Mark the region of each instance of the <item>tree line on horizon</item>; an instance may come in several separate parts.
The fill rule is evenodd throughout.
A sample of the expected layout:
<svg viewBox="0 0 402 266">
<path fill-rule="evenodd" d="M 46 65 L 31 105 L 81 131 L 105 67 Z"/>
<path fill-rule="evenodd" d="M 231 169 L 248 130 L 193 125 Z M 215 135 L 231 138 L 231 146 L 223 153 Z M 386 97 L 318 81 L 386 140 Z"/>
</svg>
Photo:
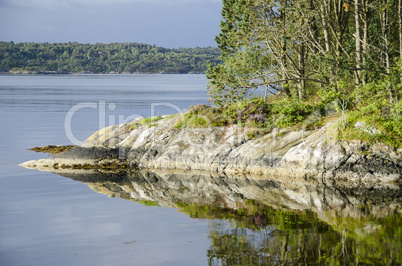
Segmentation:
<svg viewBox="0 0 402 266">
<path fill-rule="evenodd" d="M 69 73 L 172 73 L 176 74 L 199 73 L 205 73 L 208 67 L 208 62 L 216 66 L 220 61 L 220 49 L 212 47 L 200 48 L 202 47 L 170 49 L 147 44 L 139 43 L 82 44 L 77 42 L 61 43 L 26 43 L 0 42 L 0 72 L 7 73 L 37 73 L 46 72 Z"/>
</svg>

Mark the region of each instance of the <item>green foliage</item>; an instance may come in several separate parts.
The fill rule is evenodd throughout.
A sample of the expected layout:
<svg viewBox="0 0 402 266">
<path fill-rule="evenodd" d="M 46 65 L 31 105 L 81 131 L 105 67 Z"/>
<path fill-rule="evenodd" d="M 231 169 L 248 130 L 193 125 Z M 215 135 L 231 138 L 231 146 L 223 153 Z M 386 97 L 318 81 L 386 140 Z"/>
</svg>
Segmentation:
<svg viewBox="0 0 402 266">
<path fill-rule="evenodd" d="M 360 139 L 372 143 L 381 142 L 396 148 L 402 147 L 402 117 L 397 112 L 402 112 L 402 102 L 400 101 L 394 106 L 395 110 L 389 111 L 390 106 L 386 105 L 381 108 L 379 108 L 375 102 L 360 109 L 360 111 L 355 110 L 355 111 L 348 112 L 347 127 L 341 130 L 340 135 L 340 139 Z M 374 127 L 381 131 L 381 134 L 377 135 L 372 135 L 359 129 L 354 128 L 354 126 L 357 121 L 364 121 L 369 125 Z M 381 106 L 384 104 L 378 104 Z"/>
<path fill-rule="evenodd" d="M 179 114 L 173 114 L 169 115 L 163 118 L 166 119 L 170 119 L 177 116 Z"/>
<path fill-rule="evenodd" d="M 210 67 L 207 71 L 207 78 L 211 80 L 208 85 L 208 93 L 215 105 L 222 106 L 234 102 L 240 101 L 246 97 L 247 91 L 240 85 L 233 72 L 230 68 L 220 64 L 215 67 Z"/>
<path fill-rule="evenodd" d="M 211 126 L 213 121 L 214 121 L 213 116 L 213 111 L 211 107 L 207 105 L 202 104 L 198 104 L 200 105 L 191 106 L 189 112 L 186 113 L 181 117 L 176 125 L 177 128 L 181 128 L 188 127 L 192 128 L 205 127 Z"/>
<path fill-rule="evenodd" d="M 217 43 L 220 50 L 222 50 L 224 55 L 230 54 L 236 51 L 241 44 L 240 42 L 243 40 L 242 35 L 247 32 L 251 30 L 250 23 L 250 7 L 253 1 L 247 0 L 240 0 L 236 1 L 230 0 L 223 0 L 222 15 L 223 19 L 220 23 L 221 32 L 215 39 Z"/>
<path fill-rule="evenodd" d="M 294 101 L 288 99 L 277 101 L 270 103 L 262 98 L 252 98 L 254 99 L 244 100 L 239 102 L 228 104 L 222 107 L 211 107 L 207 105 L 201 105 L 191 106 L 189 111 L 179 121 L 176 127 L 180 128 L 187 127 L 196 127 L 223 126 L 236 124 L 242 127 L 255 128 L 256 130 L 247 133 L 249 138 L 253 138 L 259 135 L 269 131 L 275 126 L 282 128 L 294 125 L 303 122 L 317 107 L 316 105 Z"/>
<path fill-rule="evenodd" d="M 220 51 L 216 48 L 209 47 L 205 48 L 190 48 L 168 49 L 152 45 L 137 43 L 86 44 L 80 44 L 75 42 L 63 43 L 26 43 L 0 42 L 0 72 L 27 73 L 55 72 L 60 73 L 174 73 L 178 74 L 185 73 L 206 73 L 209 61 L 213 66 L 219 63 Z"/>
<path fill-rule="evenodd" d="M 146 206 L 151 207 L 153 207 L 160 206 L 158 202 L 157 201 L 153 201 L 143 200 L 139 202 Z"/>
<path fill-rule="evenodd" d="M 207 78 L 209 79 L 208 88 L 209 94 L 215 105 L 221 106 L 240 101 L 246 98 L 251 90 L 258 88 L 259 80 L 255 77 L 260 76 L 262 70 L 268 63 L 265 57 L 261 56 L 261 49 L 254 50 L 253 46 L 248 49 L 243 48 L 256 41 L 245 38 L 253 31 L 253 22 L 255 15 L 254 5 L 256 0 L 241 0 L 237 1 L 229 0 L 223 0 L 222 19 L 220 23 L 221 33 L 215 39 L 219 48 L 222 53 L 221 58 L 224 63 L 216 65 L 208 65 Z"/>
<path fill-rule="evenodd" d="M 324 106 L 330 103 L 335 101 L 340 97 L 341 93 L 341 92 L 332 87 L 324 90 L 321 90 L 317 91 L 317 95 L 320 97 L 321 101 L 320 100 L 322 106 Z"/>
<path fill-rule="evenodd" d="M 273 111 L 277 116 L 275 124 L 279 127 L 288 127 L 301 122 L 309 115 L 311 114 L 315 107 L 306 103 L 302 103 L 295 101 L 291 101 L 286 99 L 281 101 L 280 101 L 273 104 Z"/>
<path fill-rule="evenodd" d="M 241 112 L 247 99 L 255 93 L 255 89 L 268 88 L 274 95 L 278 90 L 286 99 L 271 103 L 269 109 L 258 113 L 266 116 L 265 120 L 279 127 L 284 127 L 302 123 L 307 127 L 313 126 L 326 115 L 326 109 L 329 104 L 336 103 L 337 110 L 342 116 L 343 127 L 346 127 L 346 116 L 355 111 L 360 112 L 359 119 L 363 119 L 380 128 L 384 133 L 380 138 L 398 143 L 401 138 L 401 116 L 400 103 L 402 87 L 402 63 L 400 31 L 400 17 L 396 9 L 397 1 L 360 1 L 350 2 L 322 1 L 316 0 L 304 1 L 245 0 L 223 0 L 221 31 L 216 39 L 221 55 L 222 63 L 208 66 L 207 76 L 209 80 L 208 89 L 211 100 L 218 108 L 227 108 L 221 112 L 228 123 L 235 123 L 244 126 L 259 126 L 260 122 L 254 124 L 236 112 Z M 314 121 L 304 120 L 315 110 L 319 110 L 321 118 Z M 350 137 L 357 134 L 349 120 L 348 128 Z"/>
<path fill-rule="evenodd" d="M 401 114 L 402 110 L 402 100 L 392 102 L 391 104 L 387 89 L 389 85 L 388 80 L 384 79 L 376 83 L 370 83 L 357 88 L 354 92 L 359 101 L 356 105 L 355 109 L 348 112 L 347 128 L 341 132 L 341 138 L 348 139 L 361 139 L 366 140 L 372 143 L 380 141 L 395 147 L 402 147 L 402 118 Z M 358 121 L 365 121 L 370 125 L 375 127 L 381 131 L 381 135 L 372 136 L 360 130 L 354 128 L 354 124 Z M 400 89 L 395 98 L 401 99 L 402 94 Z M 399 80 L 394 84 L 390 84 L 396 87 L 399 86 Z"/>
<path fill-rule="evenodd" d="M 283 128 L 294 126 L 306 129 L 315 129 L 324 125 L 327 116 L 331 119 L 335 116 L 339 116 L 342 112 L 342 100 L 348 103 L 345 110 L 346 122 L 346 128 L 340 128 L 339 139 L 360 139 L 371 143 L 382 142 L 395 147 L 402 147 L 402 100 L 391 104 L 386 90 L 387 82 L 375 84 L 370 83 L 352 90 L 349 83 L 338 81 L 338 90 L 329 88 L 318 92 L 320 97 L 313 102 L 301 102 L 287 97 L 283 98 L 273 96 L 267 100 L 260 97 L 229 103 L 223 106 L 211 107 L 207 105 L 192 106 L 177 124 L 177 128 L 192 127 L 223 126 L 236 124 L 243 127 L 254 129 L 246 132 L 247 139 L 252 139 L 271 131 L 273 127 Z M 372 135 L 354 127 L 356 121 L 366 121 L 368 125 L 374 126 L 381 131 L 381 135 Z M 401 100 L 402 96 L 400 92 L 397 96 Z M 354 104 L 356 97 L 360 101 Z"/>
<path fill-rule="evenodd" d="M 149 117 L 141 120 L 140 123 L 142 125 L 151 124 L 155 123 L 160 120 L 164 119 L 165 118 L 161 116 L 157 116 L 155 117 Z"/>
<path fill-rule="evenodd" d="M 267 119 L 267 115 L 269 112 L 269 106 L 262 98 L 258 98 L 245 101 L 229 104 L 223 107 L 211 107 L 207 105 L 201 105 L 191 106 L 189 112 L 186 113 L 178 123 L 176 127 L 180 128 L 185 127 L 197 127 L 222 126 L 236 124 L 242 126 L 262 128 L 270 128 L 270 124 Z"/>
<path fill-rule="evenodd" d="M 200 115 L 193 115 L 185 117 L 186 121 L 185 127 L 195 128 L 200 127 L 208 127 L 209 123 L 208 119 L 207 118 Z"/>
</svg>

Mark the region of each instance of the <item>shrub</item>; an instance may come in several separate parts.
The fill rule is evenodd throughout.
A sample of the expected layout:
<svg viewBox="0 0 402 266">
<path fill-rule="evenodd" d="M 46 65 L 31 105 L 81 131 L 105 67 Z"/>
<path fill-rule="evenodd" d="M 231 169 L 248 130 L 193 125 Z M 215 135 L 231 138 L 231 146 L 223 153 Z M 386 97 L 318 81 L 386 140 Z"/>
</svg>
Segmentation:
<svg viewBox="0 0 402 266">
<path fill-rule="evenodd" d="M 291 126 L 301 122 L 314 111 L 314 106 L 307 103 L 303 103 L 295 101 L 285 100 L 274 103 L 272 107 L 272 113 L 276 114 L 277 118 L 274 122 L 277 126 L 281 128 Z"/>
</svg>

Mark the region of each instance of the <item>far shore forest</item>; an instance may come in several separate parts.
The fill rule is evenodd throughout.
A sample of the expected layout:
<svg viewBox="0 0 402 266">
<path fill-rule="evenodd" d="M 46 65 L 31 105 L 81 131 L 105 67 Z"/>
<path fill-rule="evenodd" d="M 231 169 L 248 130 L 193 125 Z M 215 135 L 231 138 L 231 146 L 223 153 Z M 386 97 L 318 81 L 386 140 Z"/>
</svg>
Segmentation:
<svg viewBox="0 0 402 266">
<path fill-rule="evenodd" d="M 38 73 L 114 73 L 124 74 L 141 73 L 151 73 L 155 74 L 164 73 L 176 74 L 199 73 L 205 73 L 208 67 L 208 62 L 215 64 L 220 62 L 220 52 L 218 48 L 209 47 L 203 48 L 199 47 L 191 48 L 186 48 L 170 49 L 142 43 L 121 43 L 99 44 L 81 44 L 76 42 L 62 43 L 26 43 L 0 42 L 0 72 L 7 73 L 29 73 L 33 74 Z"/>
</svg>

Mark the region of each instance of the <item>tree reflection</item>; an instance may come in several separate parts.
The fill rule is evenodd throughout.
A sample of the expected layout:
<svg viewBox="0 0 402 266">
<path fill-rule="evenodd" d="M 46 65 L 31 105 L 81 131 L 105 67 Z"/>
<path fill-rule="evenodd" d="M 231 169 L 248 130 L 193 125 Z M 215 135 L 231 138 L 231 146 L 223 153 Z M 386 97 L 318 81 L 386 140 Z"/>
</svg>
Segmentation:
<svg viewBox="0 0 402 266">
<path fill-rule="evenodd" d="M 211 244 L 206 256 L 210 265 L 282 265 L 286 264 L 333 265 L 402 265 L 402 223 L 400 190 L 386 191 L 353 191 L 345 189 L 307 184 L 288 184 L 264 180 L 258 180 L 236 179 L 203 175 L 142 173 L 136 172 L 111 175 L 88 174 L 84 175 L 69 174 L 68 177 L 84 182 L 97 192 L 126 199 L 149 206 L 159 205 L 167 207 L 174 207 L 193 218 L 211 220 L 208 232 Z M 307 202 L 320 203 L 315 205 Z"/>
<path fill-rule="evenodd" d="M 209 236 L 211 240 L 211 246 L 207 253 L 209 265 L 280 265 L 291 264 L 314 265 L 318 264 L 341 265 L 398 265 L 402 264 L 401 247 L 401 240 L 402 220 L 400 214 L 395 214 L 383 219 L 377 220 L 375 227 L 370 229 L 368 225 L 373 221 L 366 221 L 361 228 L 362 221 L 354 221 L 348 220 L 346 224 L 330 226 L 318 221 L 313 216 L 310 222 L 305 220 L 305 214 L 287 214 L 299 222 L 294 223 L 282 218 L 285 214 L 281 211 L 276 213 L 279 217 L 268 219 L 269 224 L 259 229 L 252 229 L 239 227 L 239 223 L 233 222 L 228 225 L 217 220 L 210 221 Z M 276 215 L 273 211 L 270 215 Z M 339 231 L 343 225 L 343 230 Z"/>
</svg>

